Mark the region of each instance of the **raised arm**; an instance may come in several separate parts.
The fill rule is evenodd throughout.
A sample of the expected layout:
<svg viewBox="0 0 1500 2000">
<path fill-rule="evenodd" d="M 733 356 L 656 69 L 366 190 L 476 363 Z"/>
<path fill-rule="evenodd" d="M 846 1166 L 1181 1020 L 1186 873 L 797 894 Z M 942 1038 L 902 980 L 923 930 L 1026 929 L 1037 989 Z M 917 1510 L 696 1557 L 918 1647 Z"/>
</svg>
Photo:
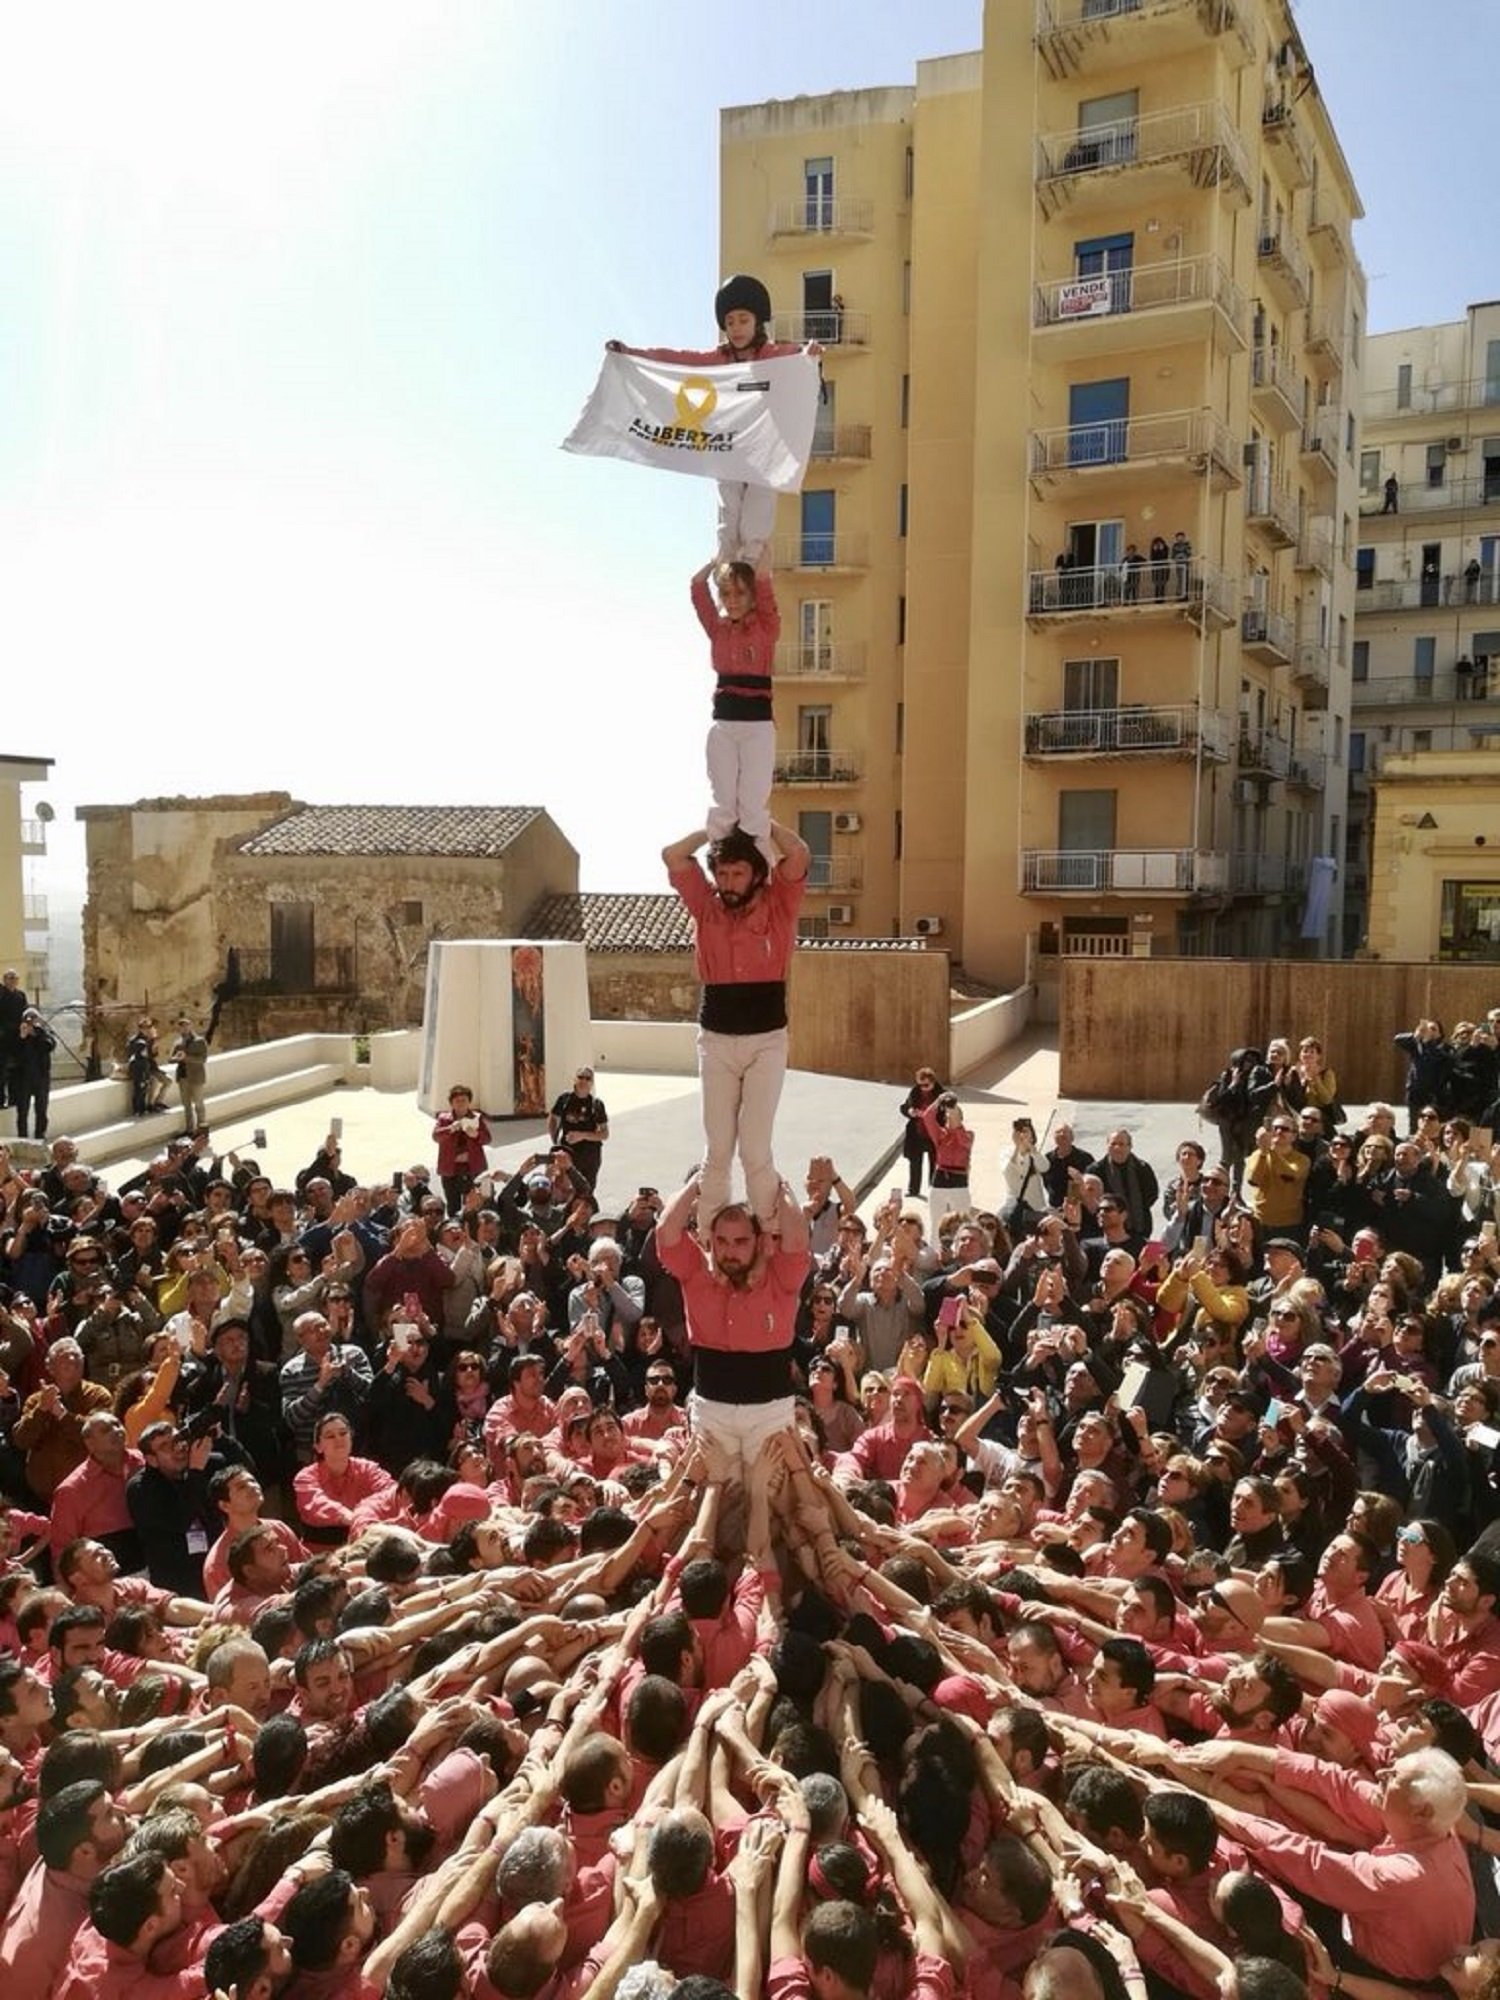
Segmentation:
<svg viewBox="0 0 1500 2000">
<path fill-rule="evenodd" d="M 680 871 L 692 862 L 699 849 L 703 847 L 708 839 L 707 830 L 700 828 L 662 849 L 662 860 L 669 872 Z"/>
</svg>

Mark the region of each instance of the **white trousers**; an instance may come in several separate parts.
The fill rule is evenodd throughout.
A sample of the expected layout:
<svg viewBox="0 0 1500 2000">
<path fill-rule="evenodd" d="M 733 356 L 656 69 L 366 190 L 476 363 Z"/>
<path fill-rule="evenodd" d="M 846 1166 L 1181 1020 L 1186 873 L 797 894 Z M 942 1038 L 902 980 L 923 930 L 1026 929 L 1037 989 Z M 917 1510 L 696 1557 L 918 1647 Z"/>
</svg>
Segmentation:
<svg viewBox="0 0 1500 2000">
<path fill-rule="evenodd" d="M 767 1403 L 731 1404 L 703 1398 L 695 1390 L 688 1399 L 690 1429 L 706 1442 L 708 1461 L 707 1477 L 711 1482 L 748 1484 L 750 1470 L 771 1437 L 794 1426 L 794 1399 L 787 1397 Z"/>
<path fill-rule="evenodd" d="M 931 1185 L 928 1191 L 929 1215 L 929 1238 L 933 1245 L 937 1244 L 939 1227 L 944 1217 L 951 1212 L 970 1209 L 972 1205 L 971 1191 L 968 1186 L 950 1187 Z"/>
<path fill-rule="evenodd" d="M 744 560 L 754 564 L 773 535 L 777 494 L 771 488 L 728 482 L 718 484 L 718 553 L 721 560 Z"/>
<path fill-rule="evenodd" d="M 713 721 L 706 740 L 706 757 L 712 802 L 706 824 L 711 841 L 724 837 L 737 824 L 756 841 L 768 841 L 771 824 L 769 798 L 774 775 L 775 733 L 772 721 Z"/>
<path fill-rule="evenodd" d="M 749 1204 L 763 1224 L 770 1224 L 777 1214 L 780 1180 L 772 1153 L 773 1125 L 786 1071 L 788 1035 L 785 1028 L 756 1035 L 728 1035 L 700 1028 L 698 1035 L 699 1067 L 706 1149 L 699 1189 L 699 1232 L 706 1237 L 713 1216 L 731 1200 L 730 1163 L 738 1150 Z"/>
</svg>

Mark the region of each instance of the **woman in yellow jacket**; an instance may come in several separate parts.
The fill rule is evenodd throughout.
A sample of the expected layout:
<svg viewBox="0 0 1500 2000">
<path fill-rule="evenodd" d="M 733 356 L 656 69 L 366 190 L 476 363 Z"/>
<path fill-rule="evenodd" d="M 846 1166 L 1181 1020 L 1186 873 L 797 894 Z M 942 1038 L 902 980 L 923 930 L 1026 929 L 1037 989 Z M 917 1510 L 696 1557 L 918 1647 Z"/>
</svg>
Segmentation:
<svg viewBox="0 0 1500 2000">
<path fill-rule="evenodd" d="M 992 1394 L 1002 1361 L 999 1348 L 985 1326 L 982 1316 L 966 1302 L 944 1302 L 933 1333 L 937 1342 L 922 1377 L 923 1394 L 930 1399 L 951 1391 L 963 1391 L 979 1402 Z M 957 1303 L 957 1315 L 950 1314 L 949 1304 Z"/>
<path fill-rule="evenodd" d="M 1177 1260 L 1157 1291 L 1156 1310 L 1179 1315 L 1172 1337 L 1173 1342 L 1205 1321 L 1232 1338 L 1251 1316 L 1244 1263 L 1233 1250 L 1213 1248 L 1205 1254 L 1197 1249 Z"/>
<path fill-rule="evenodd" d="M 1295 1126 L 1289 1113 L 1275 1112 L 1256 1135 L 1256 1146 L 1245 1164 L 1246 1199 L 1260 1231 L 1270 1234 L 1298 1229 L 1303 1221 L 1304 1192 L 1310 1169 L 1310 1160 L 1294 1146 Z"/>
</svg>

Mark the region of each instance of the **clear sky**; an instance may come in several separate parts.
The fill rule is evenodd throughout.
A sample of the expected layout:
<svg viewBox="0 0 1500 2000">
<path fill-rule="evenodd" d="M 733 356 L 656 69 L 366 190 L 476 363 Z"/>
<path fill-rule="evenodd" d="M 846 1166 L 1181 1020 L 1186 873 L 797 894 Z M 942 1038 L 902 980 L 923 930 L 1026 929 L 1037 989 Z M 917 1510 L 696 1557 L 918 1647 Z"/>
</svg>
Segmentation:
<svg viewBox="0 0 1500 2000">
<path fill-rule="evenodd" d="M 720 15 L 684 0 L 296 1 L 235 8 L 152 0 L 131 8 L 50 3 L 9 9 L 0 25 L 0 637 L 7 750 L 55 758 L 53 887 L 82 873 L 75 802 L 278 787 L 313 801 L 544 803 L 579 847 L 586 888 L 656 886 L 658 847 L 701 819 L 708 676 L 685 579 L 711 549 L 712 487 L 558 451 L 591 384 L 604 337 L 674 343 L 710 340 L 717 257 L 717 119 L 720 105 L 912 79 L 915 59 L 978 46 L 980 0 L 768 0 Z M 1371 217 L 1359 230 L 1375 329 L 1449 317 L 1500 289 L 1500 236 L 1490 195 L 1490 0 L 1303 0 L 1298 16 Z"/>
</svg>

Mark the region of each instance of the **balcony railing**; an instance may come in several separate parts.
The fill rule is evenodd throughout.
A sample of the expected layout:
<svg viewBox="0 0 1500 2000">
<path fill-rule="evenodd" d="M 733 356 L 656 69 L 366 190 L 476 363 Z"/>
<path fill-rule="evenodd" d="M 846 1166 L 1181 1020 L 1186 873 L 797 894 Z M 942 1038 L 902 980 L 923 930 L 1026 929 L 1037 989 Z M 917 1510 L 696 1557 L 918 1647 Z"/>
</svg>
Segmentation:
<svg viewBox="0 0 1500 2000">
<path fill-rule="evenodd" d="M 842 347 L 865 348 L 870 342 L 870 316 L 868 312 L 829 307 L 810 311 L 775 313 L 770 330 L 774 341 L 798 344 L 816 342 L 833 351 Z"/>
<path fill-rule="evenodd" d="M 1472 578 L 1449 572 L 1398 580 L 1379 580 L 1356 594 L 1356 612 L 1389 612 L 1409 610 L 1493 605 L 1500 600 L 1496 574 L 1483 572 Z"/>
<path fill-rule="evenodd" d="M 1257 605 L 1244 610 L 1241 623 L 1242 646 L 1246 650 L 1281 665 L 1290 661 L 1295 642 L 1293 622 L 1283 614 Z"/>
<path fill-rule="evenodd" d="M 1349 264 L 1353 262 L 1353 247 L 1349 222 L 1340 211 L 1332 195 L 1321 188 L 1313 194 L 1309 223 L 1309 236 L 1315 250 L 1327 260 Z"/>
<path fill-rule="evenodd" d="M 1236 621 L 1235 593 L 1226 573 L 1199 557 L 1183 563 L 1145 564 L 1133 570 L 1122 564 L 1092 567 L 1037 570 L 1028 572 L 1028 617 L 1040 620 L 1078 616 L 1184 615 L 1230 625 Z"/>
<path fill-rule="evenodd" d="M 1298 539 L 1299 527 L 1297 500 L 1289 489 L 1272 486 L 1262 479 L 1253 481 L 1247 490 L 1245 511 L 1247 521 L 1279 547 L 1292 547 Z"/>
<path fill-rule="evenodd" d="M 1303 393 L 1301 379 L 1280 348 L 1258 347 L 1252 353 L 1252 390 L 1258 397 L 1263 408 L 1269 409 L 1273 422 L 1282 431 L 1300 428 L 1302 418 Z"/>
<path fill-rule="evenodd" d="M 1218 307 L 1241 346 L 1248 338 L 1247 298 L 1218 257 L 1204 255 L 1170 262 L 1142 265 L 1100 276 L 1052 281 L 1035 287 L 1033 325 L 1039 331 L 1060 326 L 1086 326 L 1125 315 L 1146 316 L 1202 306 Z"/>
<path fill-rule="evenodd" d="M 1277 97 L 1268 101 L 1263 110 L 1262 129 L 1266 147 L 1279 161 L 1288 185 L 1294 188 L 1304 188 L 1312 181 L 1314 160 L 1311 144 L 1300 120 L 1292 106 Z"/>
<path fill-rule="evenodd" d="M 858 857 L 812 854 L 806 880 L 808 890 L 813 893 L 842 893 L 857 892 L 862 889 L 862 864 Z"/>
<path fill-rule="evenodd" d="M 1238 767 L 1243 775 L 1256 775 L 1277 779 L 1285 778 L 1288 770 L 1290 753 L 1287 741 L 1272 730 L 1242 728 L 1238 737 L 1237 752 Z"/>
<path fill-rule="evenodd" d="M 1319 405 L 1310 416 L 1301 441 L 1301 453 L 1314 468 L 1337 475 L 1338 459 L 1342 443 L 1343 413 L 1339 405 Z"/>
<path fill-rule="evenodd" d="M 1106 49 L 1113 48 L 1112 31 L 1138 24 L 1155 39 L 1147 46 L 1173 52 L 1227 33 L 1235 38 L 1229 59 L 1242 63 L 1254 55 L 1254 39 L 1241 0 L 1036 0 L 1036 38 L 1056 76 L 1064 76 L 1083 65 L 1096 40 Z M 1127 33 L 1120 50 L 1141 54 Z"/>
<path fill-rule="evenodd" d="M 22 911 L 23 921 L 27 926 L 38 928 L 45 927 L 49 920 L 49 910 L 48 899 L 45 894 L 29 893 L 22 896 Z"/>
<path fill-rule="evenodd" d="M 267 949 L 236 947 L 242 992 L 249 994 L 355 993 L 359 990 L 357 954 L 354 945 L 317 945 L 308 953 L 278 953 Z"/>
<path fill-rule="evenodd" d="M 1303 522 L 1298 536 L 1295 566 L 1299 572 L 1316 573 L 1331 579 L 1334 561 L 1332 533 L 1330 525 L 1321 521 Z"/>
<path fill-rule="evenodd" d="M 1344 315 L 1330 310 L 1309 314 L 1304 345 L 1306 353 L 1326 371 L 1335 372 L 1342 367 L 1345 336 Z"/>
<path fill-rule="evenodd" d="M 1112 175 L 1145 168 L 1181 164 L 1196 188 L 1230 184 L 1247 199 L 1250 189 L 1249 166 L 1243 146 L 1220 101 L 1211 100 L 1158 113 L 1042 135 L 1036 142 L 1035 174 L 1039 188 L 1045 192 L 1055 184 L 1086 182 L 1090 176 Z"/>
<path fill-rule="evenodd" d="M 825 428 L 815 428 L 812 441 L 811 456 L 814 461 L 867 460 L 871 457 L 872 438 L 871 426 L 867 424 L 841 424 Z"/>
<path fill-rule="evenodd" d="M 1183 465 L 1195 472 L 1214 467 L 1232 484 L 1239 479 L 1239 453 L 1228 427 L 1209 411 L 1200 409 L 1116 419 L 1033 432 L 1031 438 L 1031 469 L 1033 478 L 1057 479 L 1073 474 L 1094 474 L 1114 467 L 1125 471 L 1151 465 Z"/>
<path fill-rule="evenodd" d="M 868 537 L 862 533 L 828 532 L 807 530 L 798 535 L 776 542 L 773 547 L 773 565 L 781 569 L 860 570 L 868 567 Z"/>
<path fill-rule="evenodd" d="M 848 785 L 859 781 L 858 762 L 850 756 L 820 750 L 777 753 L 774 767 L 774 783 L 786 786 Z"/>
<path fill-rule="evenodd" d="M 1263 223 L 1258 239 L 1258 264 L 1270 287 L 1287 306 L 1294 309 L 1306 305 L 1310 287 L 1310 267 L 1300 244 L 1296 241 L 1288 221 L 1282 220 L 1278 223 Z"/>
<path fill-rule="evenodd" d="M 1027 756 L 1119 757 L 1141 755 L 1195 755 L 1201 747 L 1204 756 L 1217 762 L 1228 759 L 1230 736 L 1225 717 L 1192 704 L 1088 710 L 1067 710 L 1027 714 L 1024 731 Z"/>
<path fill-rule="evenodd" d="M 1463 675 L 1449 669 L 1429 676 L 1386 676 L 1353 684 L 1353 706 L 1356 711 L 1377 707 L 1425 703 L 1443 705 L 1489 704 L 1500 700 L 1500 668 L 1482 674 L 1473 669 Z"/>
<path fill-rule="evenodd" d="M 1220 891 L 1228 886 L 1227 856 L 1217 853 L 1168 848 L 1162 849 L 1057 850 L 1023 849 L 1021 890 L 1025 893 L 1144 893 L 1193 894 Z"/>
<path fill-rule="evenodd" d="M 1383 484 L 1379 490 L 1360 495 L 1360 515 L 1365 518 L 1385 515 L 1425 515 L 1490 507 L 1500 514 L 1500 477 L 1486 475 L 1477 477 L 1450 478 L 1435 487 L 1424 480 L 1398 483 L 1395 507 L 1388 507 Z"/>
<path fill-rule="evenodd" d="M 22 818 L 21 823 L 21 840 L 22 852 L 34 854 L 45 853 L 47 849 L 47 822 L 38 818 Z"/>
<path fill-rule="evenodd" d="M 787 235 L 868 236 L 874 231 L 874 203 L 871 199 L 807 193 L 798 198 L 776 204 L 771 215 L 769 232 L 772 237 Z"/>
<path fill-rule="evenodd" d="M 1273 894 L 1283 892 L 1288 886 L 1288 860 L 1283 856 L 1237 851 L 1230 855 L 1230 889 L 1235 894 Z"/>
<path fill-rule="evenodd" d="M 1328 691 L 1331 675 L 1331 652 L 1328 643 L 1315 641 L 1299 641 L 1294 654 L 1292 664 L 1293 677 L 1302 687 Z"/>
<path fill-rule="evenodd" d="M 835 681 L 863 679 L 866 671 L 866 648 L 862 642 L 832 642 L 808 645 L 792 642 L 778 646 L 775 657 L 776 676 L 785 679 Z"/>
<path fill-rule="evenodd" d="M 1420 383 L 1413 381 L 1404 388 L 1368 389 L 1363 393 L 1363 408 L 1366 421 L 1445 414 L 1468 409 L 1500 408 L 1500 378 L 1480 377 L 1467 380 L 1449 380 Z"/>
<path fill-rule="evenodd" d="M 1288 771 L 1288 782 L 1304 790 L 1320 792 L 1325 788 L 1327 761 L 1324 752 L 1305 748 L 1296 748 L 1291 753 Z"/>
</svg>

